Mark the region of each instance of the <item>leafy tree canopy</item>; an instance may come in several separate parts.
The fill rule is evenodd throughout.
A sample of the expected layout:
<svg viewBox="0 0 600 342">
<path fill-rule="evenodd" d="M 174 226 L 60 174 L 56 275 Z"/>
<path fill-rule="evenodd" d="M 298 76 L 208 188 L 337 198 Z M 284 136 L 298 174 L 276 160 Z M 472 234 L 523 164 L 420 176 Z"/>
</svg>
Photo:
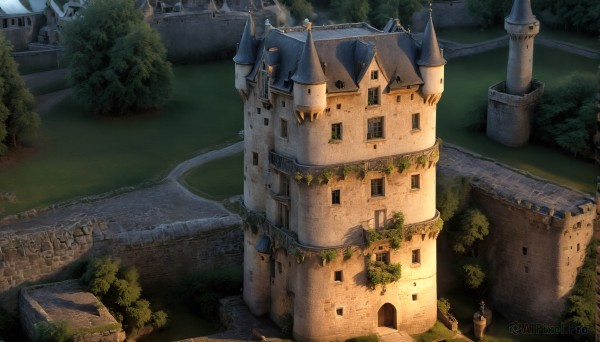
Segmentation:
<svg viewBox="0 0 600 342">
<path fill-rule="evenodd" d="M 35 102 L 34 98 L 30 92 L 26 87 L 18 72 L 16 63 L 10 54 L 12 47 L 10 43 L 0 33 L 0 155 L 5 155 L 8 151 L 10 147 L 16 147 L 22 144 L 27 145 L 31 143 L 37 135 L 40 122 L 38 114 L 34 112 Z"/>
<path fill-rule="evenodd" d="M 292 17 L 297 21 L 301 21 L 307 18 L 310 19 L 313 14 L 313 7 L 311 3 L 307 0 L 285 0 L 281 2 L 289 9 L 289 10 Z"/>
<path fill-rule="evenodd" d="M 454 251 L 460 254 L 465 254 L 469 253 L 473 254 L 473 249 L 477 241 L 483 240 L 489 233 L 489 222 L 486 216 L 478 209 L 467 209 L 461 216 L 459 226 L 460 230 L 456 235 L 455 242 L 453 246 Z"/>
<path fill-rule="evenodd" d="M 463 278 L 466 285 L 470 288 L 474 290 L 478 289 L 483 283 L 485 279 L 486 275 L 480 265 L 475 263 L 473 264 L 467 264 L 462 266 L 463 274 Z"/>
<path fill-rule="evenodd" d="M 125 115 L 144 110 L 156 108 L 168 98 L 171 92 L 172 71 L 170 63 L 166 61 L 166 51 L 160 40 L 159 34 L 143 21 L 142 14 L 135 8 L 133 0 L 90 0 L 79 16 L 65 26 L 65 53 L 70 65 L 69 78 L 77 99 L 92 113 L 103 115 Z"/>
</svg>

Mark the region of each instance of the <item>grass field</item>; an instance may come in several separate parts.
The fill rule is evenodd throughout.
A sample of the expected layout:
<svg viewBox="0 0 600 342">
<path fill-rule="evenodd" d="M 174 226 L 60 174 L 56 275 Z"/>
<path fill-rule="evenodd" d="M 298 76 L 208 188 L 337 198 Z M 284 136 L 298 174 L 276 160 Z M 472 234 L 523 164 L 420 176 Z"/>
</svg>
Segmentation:
<svg viewBox="0 0 600 342">
<path fill-rule="evenodd" d="M 4 215 L 77 197 L 107 192 L 121 187 L 137 185 L 147 181 L 158 180 L 177 163 L 202 151 L 239 139 L 237 134 L 242 128 L 242 103 L 234 88 L 232 63 L 228 62 L 201 66 L 181 66 L 175 68 L 174 96 L 160 112 L 133 119 L 109 119 L 90 116 L 82 113 L 82 108 L 75 104 L 72 98 L 68 98 L 42 118 L 41 137 L 34 154 L 0 169 L 0 192 L 16 193 L 17 201 L 13 203 L 0 203 L 5 208 Z"/>
<path fill-rule="evenodd" d="M 223 200 L 243 192 L 243 153 L 237 153 L 231 156 L 210 162 L 191 170 L 184 175 L 183 180 L 183 184 L 193 192 L 204 197 L 216 200 Z"/>
</svg>

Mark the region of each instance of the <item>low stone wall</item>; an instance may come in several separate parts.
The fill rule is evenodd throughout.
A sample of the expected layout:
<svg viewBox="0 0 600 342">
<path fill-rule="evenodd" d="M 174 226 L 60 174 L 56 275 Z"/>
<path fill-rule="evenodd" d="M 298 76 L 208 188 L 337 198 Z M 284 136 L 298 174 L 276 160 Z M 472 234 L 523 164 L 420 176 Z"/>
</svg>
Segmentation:
<svg viewBox="0 0 600 342">
<path fill-rule="evenodd" d="M 64 49 L 58 47 L 54 49 L 30 51 L 23 51 L 10 53 L 18 64 L 20 74 L 53 69 L 58 69 L 66 67 L 66 63 L 64 60 Z"/>
<path fill-rule="evenodd" d="M 92 218 L 83 218 L 78 221 L 50 227 L 41 227 L 34 230 L 22 232 L 0 232 L 0 304 L 14 308 L 18 288 L 27 282 L 34 282 L 60 278 L 70 266 L 77 261 L 93 256 L 108 255 L 119 258 L 124 265 L 136 266 L 140 274 L 140 281 L 143 286 L 154 286 L 164 279 L 176 279 L 194 270 L 233 265 L 241 265 L 243 260 L 242 231 L 237 216 L 225 216 L 149 227 L 131 231 L 122 231 L 116 222 L 102 221 Z"/>
</svg>

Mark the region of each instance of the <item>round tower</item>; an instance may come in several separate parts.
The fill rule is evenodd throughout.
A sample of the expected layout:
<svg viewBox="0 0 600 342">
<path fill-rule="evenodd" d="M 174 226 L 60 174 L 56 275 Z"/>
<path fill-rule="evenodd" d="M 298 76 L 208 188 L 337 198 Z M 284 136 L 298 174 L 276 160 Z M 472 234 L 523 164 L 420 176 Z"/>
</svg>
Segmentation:
<svg viewBox="0 0 600 342">
<path fill-rule="evenodd" d="M 252 69 L 256 59 L 255 52 L 253 23 L 252 18 L 250 15 L 245 25 L 245 26 L 237 52 L 233 59 L 235 63 L 235 88 L 245 100 L 248 95 L 248 88 L 246 78 Z"/>
<path fill-rule="evenodd" d="M 424 83 L 421 88 L 422 95 L 428 105 L 436 105 L 439 101 L 444 90 L 444 66 L 446 62 L 441 53 L 438 43 L 434 27 L 430 7 L 429 14 L 429 20 L 423 35 L 420 57 L 417 63 Z"/>
<path fill-rule="evenodd" d="M 530 91 L 531 86 L 533 59 L 534 38 L 539 32 L 539 22 L 532 13 L 530 0 L 515 0 L 509 16 L 505 18 L 505 28 L 509 36 L 509 53 L 506 83 L 506 92 L 513 95 L 524 95 Z"/>
<path fill-rule="evenodd" d="M 312 37 L 312 22 L 306 22 L 307 38 L 304 46 L 302 52 L 298 67 L 292 78 L 294 82 L 293 92 L 294 102 L 294 107 L 301 120 L 311 120 L 319 116 L 325 109 L 327 105 L 326 88 L 326 78 L 323 72 L 319 58 Z"/>
</svg>

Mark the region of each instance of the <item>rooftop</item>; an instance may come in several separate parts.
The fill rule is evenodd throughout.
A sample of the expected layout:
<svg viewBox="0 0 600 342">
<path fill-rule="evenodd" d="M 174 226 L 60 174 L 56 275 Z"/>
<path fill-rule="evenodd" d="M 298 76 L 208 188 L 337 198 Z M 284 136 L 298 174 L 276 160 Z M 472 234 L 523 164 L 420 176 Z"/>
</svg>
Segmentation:
<svg viewBox="0 0 600 342">
<path fill-rule="evenodd" d="M 312 26 L 312 34 L 314 42 L 315 41 L 337 39 L 356 37 L 369 36 L 380 33 L 382 32 L 365 23 L 355 23 L 351 24 L 330 25 L 324 26 Z M 306 41 L 307 31 L 304 27 L 292 27 L 290 28 L 277 28 L 280 32 L 303 43 Z"/>
</svg>

